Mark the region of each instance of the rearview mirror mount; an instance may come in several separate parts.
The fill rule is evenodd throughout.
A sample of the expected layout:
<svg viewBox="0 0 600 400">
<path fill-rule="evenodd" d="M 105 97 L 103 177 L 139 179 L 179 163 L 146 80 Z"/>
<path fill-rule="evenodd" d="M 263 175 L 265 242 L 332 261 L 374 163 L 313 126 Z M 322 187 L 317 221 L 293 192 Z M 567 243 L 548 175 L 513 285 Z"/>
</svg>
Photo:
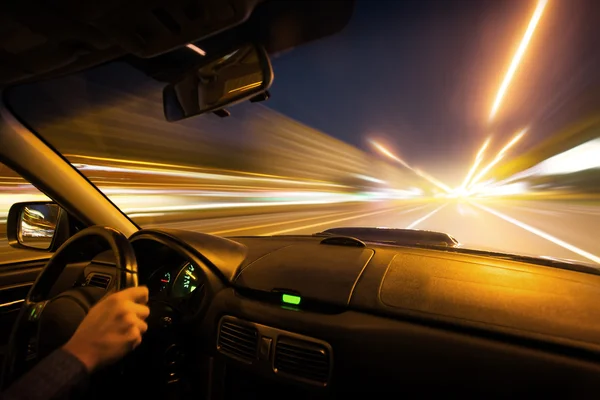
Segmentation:
<svg viewBox="0 0 600 400">
<path fill-rule="evenodd" d="M 247 44 L 206 59 L 204 63 L 197 65 L 182 75 L 178 80 L 167 85 L 163 91 L 163 104 L 165 117 L 170 123 L 205 113 L 218 111 L 227 106 L 251 99 L 268 98 L 268 95 L 262 96 L 269 88 L 273 80 L 273 72 L 268 55 L 262 46 L 254 44 Z"/>
</svg>

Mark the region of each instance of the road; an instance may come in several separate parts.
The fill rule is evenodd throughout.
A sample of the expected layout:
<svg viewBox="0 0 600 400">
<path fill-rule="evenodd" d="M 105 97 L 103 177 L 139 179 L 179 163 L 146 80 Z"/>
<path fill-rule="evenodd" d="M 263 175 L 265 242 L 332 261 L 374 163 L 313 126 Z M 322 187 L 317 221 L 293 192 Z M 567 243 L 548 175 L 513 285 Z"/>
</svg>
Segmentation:
<svg viewBox="0 0 600 400">
<path fill-rule="evenodd" d="M 368 226 L 433 230 L 450 233 L 466 247 L 530 255 L 565 258 L 600 265 L 600 245 L 597 240 L 597 234 L 600 223 L 600 206 L 556 202 L 552 201 L 466 200 L 421 200 L 385 201 L 316 206 L 290 206 L 283 209 L 258 214 L 260 208 L 247 215 L 223 216 L 201 219 L 189 219 L 184 216 L 177 221 L 145 223 L 144 227 L 163 227 L 185 229 L 225 236 L 312 234 L 332 227 L 351 226 Z M 1 261 L 26 257 L 31 253 L 8 248 L 4 239 L 0 252 Z"/>
</svg>

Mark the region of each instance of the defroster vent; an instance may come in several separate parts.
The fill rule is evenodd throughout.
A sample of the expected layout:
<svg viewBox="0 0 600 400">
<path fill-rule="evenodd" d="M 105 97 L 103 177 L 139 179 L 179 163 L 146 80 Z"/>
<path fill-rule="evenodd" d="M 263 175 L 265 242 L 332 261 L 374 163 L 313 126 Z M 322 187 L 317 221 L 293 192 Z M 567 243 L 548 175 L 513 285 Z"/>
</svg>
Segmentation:
<svg viewBox="0 0 600 400">
<path fill-rule="evenodd" d="M 248 363 L 252 362 L 257 358 L 258 342 L 258 331 L 255 327 L 237 323 L 226 320 L 222 320 L 220 327 L 217 347 L 220 352 L 229 356 Z"/>
<path fill-rule="evenodd" d="M 288 375 L 325 386 L 329 381 L 331 369 L 331 356 L 330 349 L 322 344 L 284 337 L 280 337 L 276 343 L 274 365 L 276 372 L 280 373 L 284 373 Z"/>
</svg>

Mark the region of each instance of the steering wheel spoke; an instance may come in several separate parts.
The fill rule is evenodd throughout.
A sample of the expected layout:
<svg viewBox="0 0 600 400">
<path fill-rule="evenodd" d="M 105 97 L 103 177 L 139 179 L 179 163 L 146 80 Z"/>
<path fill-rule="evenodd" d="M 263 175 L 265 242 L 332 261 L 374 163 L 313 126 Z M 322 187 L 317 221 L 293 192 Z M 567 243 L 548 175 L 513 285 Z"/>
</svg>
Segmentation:
<svg viewBox="0 0 600 400">
<path fill-rule="evenodd" d="M 91 287 L 72 287 L 50 298 L 51 290 L 60 279 L 67 265 L 75 261 L 81 261 L 82 249 L 96 249 L 85 255 L 91 260 L 97 255 L 99 246 L 88 246 L 93 241 L 103 242 L 105 248 L 112 250 L 116 258 L 115 267 L 116 283 L 113 289 L 117 291 L 130 287 L 137 286 L 137 263 L 134 251 L 128 239 L 121 233 L 111 228 L 95 226 L 84 229 L 74 235 L 61 246 L 42 270 L 22 305 L 21 311 L 13 327 L 4 364 L 1 387 L 6 387 L 42 357 L 66 343 L 85 316 L 90 308 L 103 295 L 91 292 L 98 289 Z"/>
<path fill-rule="evenodd" d="M 47 300 L 43 300 L 38 302 L 32 301 L 26 301 L 23 307 L 25 308 L 25 312 L 27 320 L 31 323 L 38 323 L 45 307 L 49 301 Z"/>
</svg>

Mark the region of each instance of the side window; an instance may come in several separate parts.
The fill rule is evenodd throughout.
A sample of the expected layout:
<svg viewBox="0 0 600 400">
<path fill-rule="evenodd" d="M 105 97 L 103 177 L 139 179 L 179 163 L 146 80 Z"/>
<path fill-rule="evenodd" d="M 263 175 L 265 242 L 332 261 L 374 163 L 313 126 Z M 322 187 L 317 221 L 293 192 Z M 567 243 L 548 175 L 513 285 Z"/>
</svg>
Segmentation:
<svg viewBox="0 0 600 400">
<path fill-rule="evenodd" d="M 7 237 L 6 226 L 8 213 L 10 208 L 14 203 L 34 201 L 50 201 L 50 199 L 12 170 L 0 162 L 0 265 L 9 263 L 29 260 L 49 255 L 46 253 L 33 250 L 14 248 L 9 245 Z"/>
</svg>

